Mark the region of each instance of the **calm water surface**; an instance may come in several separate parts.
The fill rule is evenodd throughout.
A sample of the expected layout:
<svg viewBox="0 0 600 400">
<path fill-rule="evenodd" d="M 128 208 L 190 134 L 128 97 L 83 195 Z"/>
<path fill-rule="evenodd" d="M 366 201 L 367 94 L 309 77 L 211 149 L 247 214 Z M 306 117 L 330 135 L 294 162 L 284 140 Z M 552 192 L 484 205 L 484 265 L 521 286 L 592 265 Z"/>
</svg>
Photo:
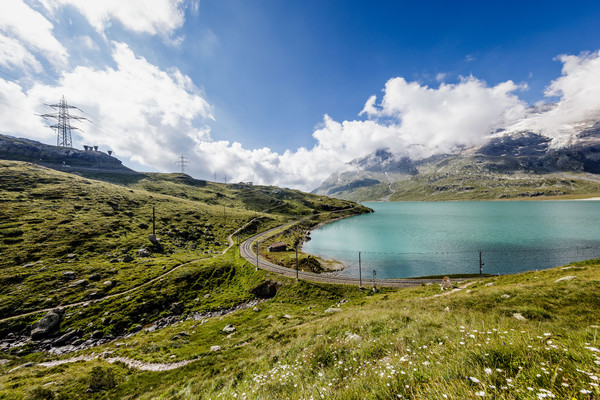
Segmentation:
<svg viewBox="0 0 600 400">
<path fill-rule="evenodd" d="M 479 250 L 483 251 L 484 273 L 503 274 L 554 267 L 574 261 L 600 257 L 600 201 L 480 201 L 476 202 L 414 202 L 364 203 L 376 213 L 357 216 L 326 225 L 312 232 L 312 239 L 304 244 L 303 251 L 343 262 L 346 266 L 341 275 L 358 276 L 358 252 L 361 252 L 363 277 L 372 277 L 372 271 L 377 270 L 377 278 L 393 278 L 479 272 Z"/>
</svg>

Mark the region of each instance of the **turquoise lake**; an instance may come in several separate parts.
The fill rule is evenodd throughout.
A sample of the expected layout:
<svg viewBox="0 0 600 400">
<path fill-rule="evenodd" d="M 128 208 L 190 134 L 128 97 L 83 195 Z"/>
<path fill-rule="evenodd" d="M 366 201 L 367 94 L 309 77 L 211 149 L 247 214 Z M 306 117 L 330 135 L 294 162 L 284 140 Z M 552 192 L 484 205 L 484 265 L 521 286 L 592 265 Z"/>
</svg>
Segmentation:
<svg viewBox="0 0 600 400">
<path fill-rule="evenodd" d="M 358 276 L 358 253 L 361 252 L 362 276 L 370 279 L 375 269 L 379 278 L 396 278 L 463 273 L 479 273 L 479 251 L 482 251 L 483 273 L 506 274 L 554 267 L 576 261 L 600 257 L 600 201 L 465 201 L 461 202 L 381 202 L 363 203 L 376 212 L 340 220 L 314 230 L 311 234 L 312 239 L 304 244 L 303 251 L 339 261 L 347 266 L 339 275 Z"/>
</svg>

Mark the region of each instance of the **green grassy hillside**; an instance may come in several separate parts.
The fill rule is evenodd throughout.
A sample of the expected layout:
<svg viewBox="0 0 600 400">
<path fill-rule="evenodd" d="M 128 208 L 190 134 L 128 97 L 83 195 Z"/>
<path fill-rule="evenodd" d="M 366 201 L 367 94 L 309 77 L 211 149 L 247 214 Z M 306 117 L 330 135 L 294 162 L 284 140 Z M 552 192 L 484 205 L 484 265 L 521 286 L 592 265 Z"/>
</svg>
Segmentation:
<svg viewBox="0 0 600 400">
<path fill-rule="evenodd" d="M 148 174 L 140 179 L 115 185 L 18 162 L 0 162 L 0 253 L 0 399 L 69 399 L 73 397 L 99 399 L 478 399 L 599 398 L 600 360 L 600 259 L 560 268 L 470 281 L 462 290 L 441 293 L 438 284 L 398 290 L 361 291 L 356 287 L 306 283 L 259 271 L 239 257 L 235 246 L 226 251 L 226 236 L 253 220 L 243 234 L 248 235 L 305 215 L 347 208 L 351 203 L 278 188 L 223 185 L 193 180 L 187 176 Z M 53 337 L 69 336 L 74 350 L 60 356 L 41 349 L 57 350 L 53 344 L 26 339 L 33 323 L 46 315 L 46 311 L 6 320 L 8 316 L 67 304 Z M 276 238 L 293 244 L 302 234 L 304 226 L 280 232 Z M 150 243 L 152 205 L 156 210 L 159 248 Z M 257 294 L 266 283 L 278 287 L 275 297 L 263 299 Z M 137 251 L 143 247 L 150 253 L 142 255 Z"/>
</svg>

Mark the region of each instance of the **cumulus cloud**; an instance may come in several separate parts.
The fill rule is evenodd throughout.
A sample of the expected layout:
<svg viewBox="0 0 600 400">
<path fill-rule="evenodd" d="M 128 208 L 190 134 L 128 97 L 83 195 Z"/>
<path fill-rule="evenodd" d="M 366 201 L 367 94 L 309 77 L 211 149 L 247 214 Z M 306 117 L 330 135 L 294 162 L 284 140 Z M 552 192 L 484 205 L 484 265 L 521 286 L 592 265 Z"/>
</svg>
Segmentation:
<svg viewBox="0 0 600 400">
<path fill-rule="evenodd" d="M 103 33 L 110 24 L 111 20 L 117 20 L 128 30 L 138 33 L 169 35 L 176 29 L 182 26 L 184 22 L 183 0 L 110 0 L 92 1 L 70 0 L 42 0 L 48 9 L 54 10 L 61 6 L 69 5 L 77 9 L 99 33 Z M 192 3 L 192 9 L 198 7 Z"/>
<path fill-rule="evenodd" d="M 3 4 L 0 16 L 0 32 L 2 33 L 3 49 L 0 53 L 2 58 L 0 62 L 4 65 L 21 66 L 29 66 L 39 71 L 39 62 L 32 53 L 40 54 L 56 67 L 66 66 L 68 59 L 67 51 L 52 33 L 54 25 L 38 12 L 31 8 L 21 0 L 6 0 Z M 17 53 L 10 53 L 10 49 L 15 50 Z M 10 47 L 5 49 L 4 44 Z"/>
<path fill-rule="evenodd" d="M 562 75 L 551 83 L 546 89 L 545 94 L 549 99 L 559 98 L 557 102 L 551 107 L 543 107 L 542 103 L 536 108 L 543 111 L 533 112 L 524 119 L 509 127 L 509 130 L 530 130 L 541 133 L 552 138 L 554 146 L 560 146 L 568 142 L 581 128 L 592 124 L 600 118 L 600 50 L 592 53 L 584 53 L 580 55 L 562 55 L 557 58 L 563 63 Z"/>
</svg>

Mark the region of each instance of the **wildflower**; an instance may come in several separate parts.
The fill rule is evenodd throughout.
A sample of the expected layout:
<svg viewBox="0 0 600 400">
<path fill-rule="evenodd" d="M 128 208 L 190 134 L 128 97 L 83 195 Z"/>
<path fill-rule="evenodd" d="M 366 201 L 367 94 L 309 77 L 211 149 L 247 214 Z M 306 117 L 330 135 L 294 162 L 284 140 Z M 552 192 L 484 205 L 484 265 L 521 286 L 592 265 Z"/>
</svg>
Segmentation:
<svg viewBox="0 0 600 400">
<path fill-rule="evenodd" d="M 492 369 L 490 368 L 485 368 L 484 370 L 487 375 L 491 375 L 492 373 Z"/>
<path fill-rule="evenodd" d="M 468 377 L 468 380 L 469 378 L 472 382 L 476 383 L 479 383 L 480 382 L 477 378 L 473 377 Z"/>
<path fill-rule="evenodd" d="M 477 391 L 479 392 L 475 392 L 475 395 L 479 397 L 483 397 L 485 396 L 485 392 L 483 391 Z"/>
<path fill-rule="evenodd" d="M 588 394 L 593 392 L 590 390 L 582 389 L 581 388 L 580 393 L 584 394 Z"/>
</svg>

